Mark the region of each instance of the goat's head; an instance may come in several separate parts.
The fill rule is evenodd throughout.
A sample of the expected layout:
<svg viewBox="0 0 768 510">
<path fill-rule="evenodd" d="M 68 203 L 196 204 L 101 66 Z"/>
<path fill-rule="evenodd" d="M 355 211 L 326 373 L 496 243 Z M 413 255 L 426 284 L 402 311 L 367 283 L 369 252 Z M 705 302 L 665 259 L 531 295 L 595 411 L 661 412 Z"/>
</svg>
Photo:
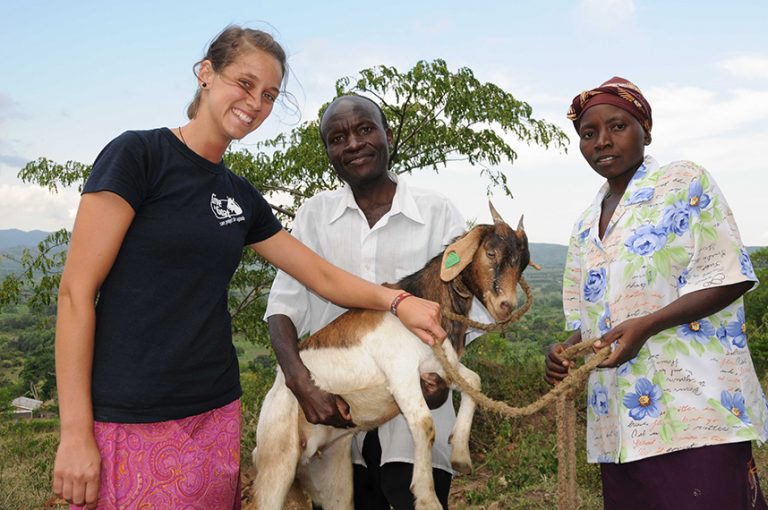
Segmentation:
<svg viewBox="0 0 768 510">
<path fill-rule="evenodd" d="M 494 221 L 494 225 L 479 225 L 447 247 L 443 255 L 440 277 L 444 282 L 455 282 L 454 288 L 465 288 L 480 299 L 496 321 L 507 320 L 517 306 L 516 290 L 522 271 L 531 263 L 527 237 L 523 227 L 523 220 L 521 216 L 517 229 L 512 229 L 501 217 L 489 202 L 491 214 Z"/>
</svg>

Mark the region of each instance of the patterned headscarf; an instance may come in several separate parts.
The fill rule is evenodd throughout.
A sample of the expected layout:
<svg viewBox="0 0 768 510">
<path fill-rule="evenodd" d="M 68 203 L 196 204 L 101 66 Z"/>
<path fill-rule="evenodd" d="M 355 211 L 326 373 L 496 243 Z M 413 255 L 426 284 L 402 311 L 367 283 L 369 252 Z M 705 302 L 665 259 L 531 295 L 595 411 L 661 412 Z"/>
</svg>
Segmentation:
<svg viewBox="0 0 768 510">
<path fill-rule="evenodd" d="M 601 104 L 609 104 L 625 110 L 634 116 L 640 123 L 647 133 L 651 133 L 652 121 L 651 107 L 638 87 L 631 82 L 621 77 L 613 77 L 596 88 L 582 92 L 574 98 L 567 114 L 567 118 L 573 121 L 575 127 L 578 132 L 581 117 L 588 108 Z"/>
</svg>

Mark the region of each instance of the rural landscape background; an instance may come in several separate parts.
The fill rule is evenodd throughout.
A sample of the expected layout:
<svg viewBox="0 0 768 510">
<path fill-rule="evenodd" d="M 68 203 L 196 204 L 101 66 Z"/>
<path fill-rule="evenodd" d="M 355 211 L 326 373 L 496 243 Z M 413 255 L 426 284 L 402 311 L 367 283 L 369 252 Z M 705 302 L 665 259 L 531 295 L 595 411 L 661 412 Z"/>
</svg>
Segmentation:
<svg viewBox="0 0 768 510">
<path fill-rule="evenodd" d="M 18 304 L 0 308 L 0 491 L 0 509 L 16 510 L 40 508 L 51 499 L 51 474 L 58 434 L 53 359 L 53 304 L 46 306 Z M 471 446 L 474 465 L 472 474 L 455 478 L 452 490 L 451 509 L 518 509 L 541 510 L 554 508 L 557 501 L 557 471 L 554 409 L 525 419 L 510 420 L 480 408 L 474 423 Z M 543 355 L 550 343 L 564 339 L 560 291 L 566 247 L 558 244 L 531 243 L 532 258 L 543 267 L 540 272 L 528 270 L 525 275 L 534 290 L 534 305 L 521 321 L 502 333 L 482 336 L 469 345 L 464 363 L 481 375 L 485 392 L 492 398 L 503 400 L 514 406 L 523 406 L 535 400 L 549 389 L 542 377 Z M 241 452 L 243 472 L 247 474 L 250 467 L 250 453 L 255 443 L 255 430 L 260 402 L 273 381 L 275 361 L 263 332 L 253 337 L 240 333 L 236 338 L 243 384 L 244 431 Z M 762 286 L 747 296 L 748 329 L 754 360 L 763 380 L 768 366 L 768 286 Z M 21 259 L 33 257 L 47 233 L 0 229 L 0 282 L 22 270 Z M 586 415 L 585 395 L 578 397 L 577 472 L 581 509 L 601 509 L 599 472 L 596 466 L 585 464 L 584 431 Z M 22 420 L 12 417 L 11 400 L 22 395 L 41 399 L 46 403 L 33 420 Z M 751 248 L 759 277 L 768 282 L 768 249 Z M 761 476 L 768 472 L 768 448 L 755 449 Z"/>
<path fill-rule="evenodd" d="M 758 150 L 768 139 L 768 2 L 757 0 L 670 2 L 662 0 L 558 0 L 535 2 L 397 0 L 370 6 L 344 0 L 279 2 L 174 0 L 125 2 L 14 0 L 4 3 L 0 26 L 0 47 L 6 48 L 0 95 L 0 510 L 40 509 L 51 496 L 51 471 L 58 435 L 53 355 L 56 290 L 81 186 L 97 153 L 124 130 L 179 126 L 197 85 L 192 69 L 208 41 L 229 22 L 269 30 L 288 49 L 291 72 L 287 86 L 298 102 L 298 112 L 282 104 L 256 133 L 232 145 L 225 162 L 269 196 L 287 226 L 295 209 L 306 197 L 337 185 L 316 133 L 318 110 L 340 92 L 357 91 L 382 103 L 399 140 L 393 171 L 406 174 L 410 184 L 442 191 L 470 221 L 486 222 L 488 194 L 503 217 L 514 224 L 523 212 L 534 261 L 544 269 L 525 273 L 534 290 L 534 306 L 522 320 L 502 333 L 483 336 L 470 345 L 464 362 L 482 376 L 486 393 L 516 406 L 528 404 L 550 389 L 542 379 L 543 355 L 549 345 L 564 338 L 560 290 L 565 244 L 573 221 L 603 181 L 585 165 L 565 112 L 572 96 L 617 74 L 637 83 L 654 107 L 653 143 L 647 151 L 663 163 L 683 159 L 696 161 L 711 171 L 729 201 L 763 284 L 747 296 L 747 323 L 753 360 L 764 382 L 768 364 L 768 234 L 764 203 L 768 176 Z M 556 437 L 553 411 L 513 422 L 480 409 L 472 433 L 473 473 L 455 479 L 451 504 L 454 509 L 552 509 L 556 503 Z M 243 472 L 248 472 L 259 405 L 274 376 L 275 365 L 261 318 L 273 272 L 248 251 L 232 283 L 230 302 L 244 388 Z M 598 469 L 584 462 L 585 397 L 580 396 L 576 452 L 581 509 L 601 509 Z M 11 400 L 24 395 L 45 402 L 32 420 L 15 419 Z M 768 480 L 768 447 L 756 450 L 761 475 Z"/>
</svg>

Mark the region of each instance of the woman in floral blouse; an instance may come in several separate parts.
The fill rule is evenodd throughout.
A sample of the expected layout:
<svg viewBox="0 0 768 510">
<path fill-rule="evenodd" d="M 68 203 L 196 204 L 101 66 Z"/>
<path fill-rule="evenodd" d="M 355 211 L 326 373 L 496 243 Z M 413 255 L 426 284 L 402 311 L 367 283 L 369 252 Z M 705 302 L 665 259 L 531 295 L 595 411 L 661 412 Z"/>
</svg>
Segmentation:
<svg viewBox="0 0 768 510">
<path fill-rule="evenodd" d="M 565 378 L 570 364 L 559 356 L 564 348 L 589 338 L 599 338 L 594 347 L 611 346 L 611 356 L 591 375 L 588 386 L 587 452 L 589 462 L 601 463 L 605 509 L 684 509 L 711 510 L 768 508 L 759 487 L 751 449 L 751 440 L 765 441 L 768 434 L 768 409 L 747 348 L 743 296 L 757 281 L 749 257 L 744 249 L 731 210 L 709 172 L 689 160 L 661 166 L 644 151 L 651 142 L 652 109 L 636 85 L 622 78 L 616 77 L 575 97 L 568 114 L 579 135 L 581 152 L 593 170 L 607 180 L 575 224 L 571 237 L 564 278 L 563 300 L 568 329 L 575 331 L 566 342 L 552 346 L 546 360 L 546 378 L 552 385 Z"/>
</svg>

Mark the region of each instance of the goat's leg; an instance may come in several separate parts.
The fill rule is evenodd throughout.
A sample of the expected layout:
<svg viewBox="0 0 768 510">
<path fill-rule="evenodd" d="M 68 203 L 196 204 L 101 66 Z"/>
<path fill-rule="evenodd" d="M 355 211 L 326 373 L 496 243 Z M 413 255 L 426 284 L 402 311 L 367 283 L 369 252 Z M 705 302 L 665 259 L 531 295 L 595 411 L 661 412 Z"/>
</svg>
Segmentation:
<svg viewBox="0 0 768 510">
<path fill-rule="evenodd" d="M 415 510 L 441 510 L 442 506 L 435 493 L 432 469 L 432 448 L 435 437 L 435 431 L 432 417 L 420 390 L 420 384 L 418 376 L 405 377 L 402 373 L 390 379 L 391 389 L 394 398 L 406 420 L 413 437 L 414 445 L 414 460 L 412 481 L 410 487 L 415 499 Z M 414 373 L 419 374 L 415 368 Z"/>
<path fill-rule="evenodd" d="M 255 508 L 259 510 L 282 510 L 288 493 L 294 480 L 300 455 L 300 443 L 298 422 L 299 408 L 298 403 L 293 395 L 285 385 L 282 373 L 278 369 L 278 375 L 274 384 L 266 396 L 261 409 L 257 430 L 257 447 L 253 452 L 253 460 L 257 473 L 253 485 Z"/>
<path fill-rule="evenodd" d="M 470 473 L 472 464 L 469 449 L 469 440 L 476 403 L 470 396 L 462 392 L 462 397 L 456 420 L 449 441 L 452 447 L 451 460 L 452 468 L 463 474 Z M 449 363 L 458 370 L 460 376 L 474 389 L 479 391 L 481 387 L 481 381 L 478 375 L 464 366 L 459 361 L 458 356 L 452 344 L 447 341 L 443 343 L 443 348 Z"/>
<path fill-rule="evenodd" d="M 353 506 L 353 471 L 351 455 L 351 443 L 354 436 L 350 433 L 337 440 L 327 449 L 313 456 L 308 463 L 299 467 L 297 475 L 306 489 L 314 503 L 320 506 L 325 510 L 351 510 Z"/>
<path fill-rule="evenodd" d="M 470 472 L 472 467 L 472 463 L 469 450 L 469 440 L 473 418 L 476 406 L 476 402 L 467 394 L 462 392 L 461 401 L 456 420 L 449 441 L 452 447 L 451 462 L 453 469 L 461 473 L 466 474 Z M 481 386 L 481 381 L 479 375 L 459 363 L 457 368 L 459 373 L 469 384 L 473 389 L 480 390 Z"/>
</svg>

